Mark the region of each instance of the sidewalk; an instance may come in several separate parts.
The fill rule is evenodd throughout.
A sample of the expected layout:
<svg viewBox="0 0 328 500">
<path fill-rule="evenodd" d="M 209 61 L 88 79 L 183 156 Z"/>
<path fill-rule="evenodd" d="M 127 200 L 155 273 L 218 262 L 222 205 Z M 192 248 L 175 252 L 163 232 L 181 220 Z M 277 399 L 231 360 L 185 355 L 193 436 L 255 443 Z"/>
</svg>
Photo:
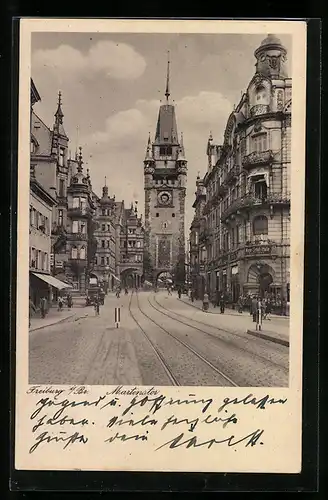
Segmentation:
<svg viewBox="0 0 328 500">
<path fill-rule="evenodd" d="M 51 326 L 64 321 L 76 315 L 77 311 L 72 308 L 71 310 L 65 309 L 59 311 L 54 307 L 49 310 L 47 315 L 43 319 L 39 314 L 39 313 L 35 316 L 31 318 L 31 325 L 29 329 L 30 332 L 38 330 L 46 327 Z"/>
<path fill-rule="evenodd" d="M 270 320 L 263 320 L 261 331 L 256 331 L 256 326 L 253 322 L 249 312 L 245 311 L 241 313 L 231 309 L 225 309 L 224 314 L 220 314 L 220 308 L 218 307 L 214 308 L 211 304 L 209 310 L 206 314 L 210 313 L 213 318 L 215 315 L 219 315 L 222 326 L 227 328 L 232 327 L 239 330 L 246 331 L 247 334 L 260 337 L 289 347 L 289 317 L 285 317 L 272 314 Z M 199 300 L 192 302 L 186 297 L 181 297 L 181 301 L 194 308 L 202 311 L 202 302 Z"/>
</svg>

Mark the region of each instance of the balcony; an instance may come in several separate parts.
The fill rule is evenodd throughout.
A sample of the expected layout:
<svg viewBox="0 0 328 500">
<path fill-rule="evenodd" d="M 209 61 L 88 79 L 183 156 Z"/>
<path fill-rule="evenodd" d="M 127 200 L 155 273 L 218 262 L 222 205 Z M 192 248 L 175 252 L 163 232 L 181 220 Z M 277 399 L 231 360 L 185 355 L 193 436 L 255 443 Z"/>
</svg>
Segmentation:
<svg viewBox="0 0 328 500">
<path fill-rule="evenodd" d="M 67 213 L 68 217 L 72 218 L 79 217 L 85 218 L 89 217 L 90 213 L 90 210 L 85 207 L 70 207 L 69 209 L 68 207 Z"/>
<path fill-rule="evenodd" d="M 267 151 L 257 152 L 255 151 L 243 157 L 242 162 L 243 167 L 246 169 L 251 168 L 254 166 L 263 165 L 267 165 L 273 162 L 273 154 L 272 150 L 265 150 Z"/>
<path fill-rule="evenodd" d="M 67 240 L 72 241 L 86 241 L 88 240 L 88 236 L 87 233 L 77 232 L 79 233 L 71 233 L 67 234 Z"/>
<path fill-rule="evenodd" d="M 270 207 L 275 205 L 279 205 L 290 206 L 290 194 L 289 192 L 284 195 L 277 193 L 269 193 L 266 197 L 262 198 L 257 197 L 252 194 L 247 194 L 233 201 L 221 215 L 221 222 L 225 222 L 231 215 L 236 214 L 245 210 L 248 210 L 256 206 L 263 206 Z"/>
<path fill-rule="evenodd" d="M 84 270 L 87 266 L 87 260 L 85 259 L 74 259 L 70 258 L 68 261 L 71 268 L 79 271 Z"/>
<path fill-rule="evenodd" d="M 209 229 L 205 228 L 203 229 L 202 229 L 199 235 L 199 241 L 205 242 L 208 241 L 211 235 L 211 231 Z"/>
<path fill-rule="evenodd" d="M 267 257 L 275 259 L 279 255 L 278 248 L 276 243 L 270 240 L 260 243 L 252 243 L 245 245 L 240 245 L 237 249 L 236 247 L 233 249 L 220 255 L 218 259 L 216 259 L 216 264 L 219 266 L 227 265 L 229 263 L 237 262 L 237 261 L 249 258 L 256 258 Z"/>
<path fill-rule="evenodd" d="M 226 177 L 225 178 L 225 184 L 229 184 L 228 185 L 234 182 L 237 178 L 239 174 L 239 167 L 236 165 L 234 165 L 227 173 Z"/>
<path fill-rule="evenodd" d="M 269 111 L 269 105 L 262 104 L 258 104 L 256 105 L 255 105 L 251 108 L 250 113 L 252 117 L 267 114 Z"/>
</svg>

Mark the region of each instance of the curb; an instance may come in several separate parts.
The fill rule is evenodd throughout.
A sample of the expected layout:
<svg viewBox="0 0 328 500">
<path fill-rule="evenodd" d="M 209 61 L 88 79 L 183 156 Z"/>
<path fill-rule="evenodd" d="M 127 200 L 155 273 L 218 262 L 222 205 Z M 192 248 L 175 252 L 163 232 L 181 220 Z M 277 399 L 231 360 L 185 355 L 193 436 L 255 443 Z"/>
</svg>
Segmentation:
<svg viewBox="0 0 328 500">
<path fill-rule="evenodd" d="M 200 311 L 202 311 L 203 310 L 199 307 L 193 304 L 181 299 L 177 299 L 179 300 L 187 305 L 197 309 Z M 214 312 L 210 310 L 207 310 L 207 313 L 218 315 L 220 315 L 220 312 Z M 229 313 L 225 312 L 224 314 L 226 315 L 235 316 L 242 316 L 239 314 Z M 219 305 L 217 308 L 219 309 Z"/>
<path fill-rule="evenodd" d="M 201 311 L 203 310 L 199 307 L 182 299 L 177 299 L 184 303 Z M 226 315 L 235 316 L 242 316 L 242 314 L 245 314 L 248 312 L 249 314 L 249 311 L 243 311 L 243 313 L 241 314 L 237 313 L 229 313 L 225 312 L 224 314 Z M 274 319 L 285 320 L 289 320 L 290 317 L 288 316 L 282 316 L 276 315 L 278 316 L 274 316 Z M 209 310 L 206 312 L 213 314 L 221 314 L 218 312 L 214 312 L 210 310 Z M 217 309 L 219 309 L 219 306 L 217 306 Z M 227 310 L 226 308 L 225 311 Z"/>
<path fill-rule="evenodd" d="M 29 332 L 33 332 L 45 328 L 59 324 L 75 316 L 77 314 L 75 313 L 71 314 L 71 315 L 61 319 L 61 320 L 53 322 L 54 323 L 49 323 L 49 324 L 34 328 L 30 329 L 29 328 Z"/>
<path fill-rule="evenodd" d="M 289 341 L 279 338 L 271 336 L 261 332 L 247 329 L 247 334 L 267 340 L 271 341 L 271 342 L 283 345 L 287 347 L 289 347 Z"/>
</svg>

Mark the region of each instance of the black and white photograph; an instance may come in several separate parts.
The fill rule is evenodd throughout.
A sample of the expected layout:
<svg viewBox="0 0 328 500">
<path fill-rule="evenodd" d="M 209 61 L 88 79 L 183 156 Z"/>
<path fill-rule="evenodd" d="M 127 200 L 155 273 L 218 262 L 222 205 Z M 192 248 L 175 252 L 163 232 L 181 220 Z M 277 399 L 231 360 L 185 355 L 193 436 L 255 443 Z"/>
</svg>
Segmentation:
<svg viewBox="0 0 328 500">
<path fill-rule="evenodd" d="M 30 118 L 29 295 L 29 346 L 28 379 L 30 384 L 51 384 L 256 387 L 289 387 L 291 174 L 292 100 L 292 35 L 273 34 L 77 33 L 43 32 L 31 34 Z"/>
<path fill-rule="evenodd" d="M 305 22 L 255 21 L 92 19 L 25 19 L 20 22 L 19 75 L 17 254 L 15 465 L 17 470 L 217 472 L 247 472 L 298 473 L 301 467 L 305 165 L 306 26 Z"/>
</svg>

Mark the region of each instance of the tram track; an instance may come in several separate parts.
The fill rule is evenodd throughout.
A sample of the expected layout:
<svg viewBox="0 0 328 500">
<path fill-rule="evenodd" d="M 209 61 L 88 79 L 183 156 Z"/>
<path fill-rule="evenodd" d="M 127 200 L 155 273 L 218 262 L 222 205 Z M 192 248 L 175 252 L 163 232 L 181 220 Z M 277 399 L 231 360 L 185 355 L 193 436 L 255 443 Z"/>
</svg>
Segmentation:
<svg viewBox="0 0 328 500">
<path fill-rule="evenodd" d="M 131 304 L 132 306 L 132 298 L 135 292 L 132 292 L 130 297 L 128 310 L 130 315 L 140 330 L 158 359 L 166 374 L 169 379 L 174 386 L 179 386 L 181 385 L 178 380 L 173 373 L 170 367 L 165 360 L 165 359 L 154 343 L 152 341 L 140 323 L 136 318 L 132 311 Z M 140 311 L 139 303 L 137 298 L 137 302 L 138 308 Z M 137 297 L 137 293 L 136 296 Z"/>
<path fill-rule="evenodd" d="M 167 317 L 204 334 L 213 339 L 219 343 L 223 343 L 229 347 L 233 346 L 234 349 L 242 351 L 246 353 L 253 358 L 258 358 L 265 362 L 270 364 L 275 367 L 283 370 L 288 373 L 289 371 L 288 367 L 286 367 L 272 360 L 267 357 L 238 345 L 231 340 L 227 340 L 220 337 L 217 334 L 211 333 L 180 319 L 172 317 L 174 315 L 188 320 L 188 322 L 193 322 L 202 326 L 218 332 L 222 331 L 241 339 L 243 341 L 245 341 L 245 337 L 239 334 L 220 327 L 220 328 L 198 320 L 190 318 L 180 313 L 171 310 L 159 303 L 154 295 L 152 295 L 156 304 L 161 308 L 165 310 L 163 311 L 155 306 L 148 296 L 148 302 L 153 309 Z M 252 338 L 246 340 L 250 341 L 254 345 L 256 345 L 256 340 Z"/>
<path fill-rule="evenodd" d="M 223 379 L 228 382 L 230 386 L 238 387 L 239 385 L 224 373 L 201 354 L 188 344 L 183 341 L 169 331 L 164 327 L 158 323 L 145 312 L 140 307 L 138 294 L 136 294 L 137 308 L 146 319 L 151 322 L 172 338 L 195 356 L 210 368 Z M 134 316 L 130 308 L 132 300 L 132 294 L 131 296 L 129 310 L 132 317 L 152 345 L 158 354 L 157 349 L 149 338 L 149 337 Z M 161 362 L 167 365 L 161 354 L 160 356 Z M 180 385 L 179 383 L 174 385 Z"/>
</svg>

